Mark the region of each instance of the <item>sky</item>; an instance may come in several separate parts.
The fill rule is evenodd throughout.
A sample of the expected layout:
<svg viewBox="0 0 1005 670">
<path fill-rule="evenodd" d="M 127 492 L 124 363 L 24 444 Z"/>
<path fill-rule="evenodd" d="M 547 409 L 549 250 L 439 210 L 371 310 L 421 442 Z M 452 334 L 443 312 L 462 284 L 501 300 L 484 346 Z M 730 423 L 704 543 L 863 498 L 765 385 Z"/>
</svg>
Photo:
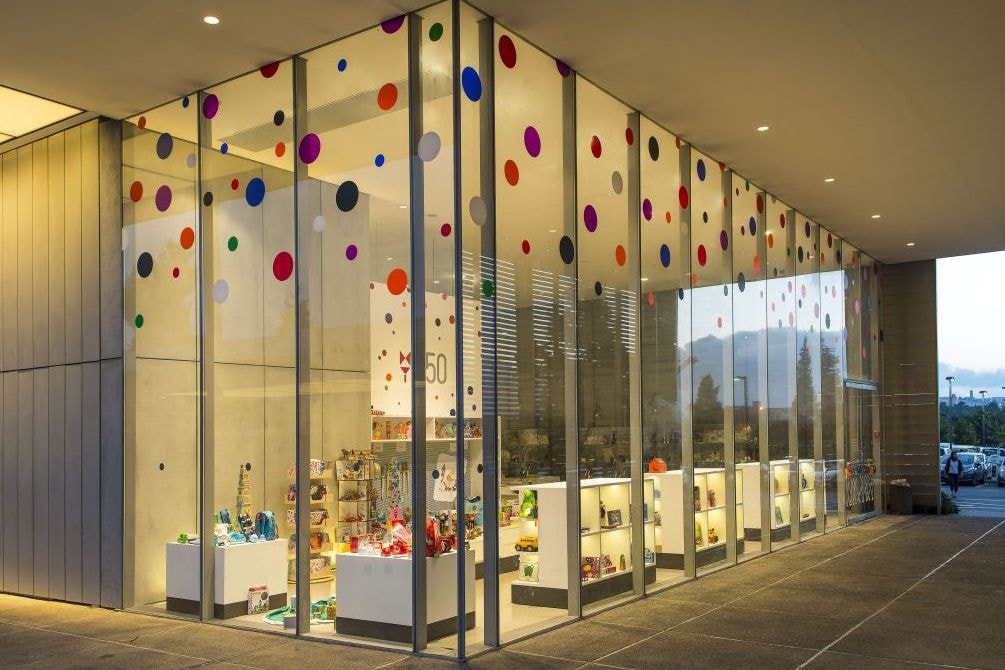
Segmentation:
<svg viewBox="0 0 1005 670">
<path fill-rule="evenodd" d="M 972 388 L 976 397 L 980 389 L 989 390 L 989 396 L 1000 397 L 1005 396 L 1005 318 L 1005 251 L 985 254 L 939 259 L 937 263 L 938 339 L 940 367 L 940 396 L 948 396 L 948 385 L 944 378 L 948 375 L 954 375 L 953 394 L 968 395 Z"/>
</svg>

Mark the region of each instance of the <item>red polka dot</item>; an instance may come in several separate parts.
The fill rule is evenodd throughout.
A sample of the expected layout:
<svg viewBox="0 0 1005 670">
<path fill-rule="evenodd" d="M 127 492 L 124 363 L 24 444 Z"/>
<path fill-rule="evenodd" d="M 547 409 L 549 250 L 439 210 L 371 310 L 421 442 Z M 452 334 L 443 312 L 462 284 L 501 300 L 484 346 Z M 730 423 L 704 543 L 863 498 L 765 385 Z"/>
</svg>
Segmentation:
<svg viewBox="0 0 1005 670">
<path fill-rule="evenodd" d="M 174 267 L 172 271 L 172 275 L 174 278 L 178 278 L 180 274 L 180 270 L 178 267 Z"/>
<path fill-rule="evenodd" d="M 783 213 L 779 216 L 780 222 L 780 227 L 784 229 L 786 224 L 785 214 Z"/>
<path fill-rule="evenodd" d="M 143 129 L 146 127 L 146 123 L 147 123 L 145 116 L 140 116 L 137 122 L 137 124 L 138 128 Z"/>
<path fill-rule="evenodd" d="M 725 162 L 719 161 L 718 164 L 720 171 L 724 171 L 726 168 Z"/>
<path fill-rule="evenodd" d="M 276 74 L 279 68 L 279 62 L 274 62 L 261 66 L 260 71 L 263 77 L 270 78 Z"/>
<path fill-rule="evenodd" d="M 832 248 L 833 244 L 833 238 L 831 233 L 828 233 L 827 238 L 827 242 L 828 248 Z"/>
<path fill-rule="evenodd" d="M 515 45 L 512 40 L 508 35 L 503 35 L 499 38 L 498 49 L 500 59 L 507 68 L 511 68 L 515 67 L 517 60 L 517 55 Z"/>
<path fill-rule="evenodd" d="M 590 145 L 590 149 L 592 154 L 595 158 L 599 158 L 602 153 L 602 147 L 600 139 L 595 135 L 591 137 Z"/>
<path fill-rule="evenodd" d="M 528 240 L 522 240 L 521 247 L 522 251 L 525 255 L 529 254 L 531 250 L 531 246 Z"/>
<path fill-rule="evenodd" d="M 720 330 L 723 326 L 723 321 L 722 317 L 718 317 L 717 320 L 717 326 Z"/>
<path fill-rule="evenodd" d="M 181 231 L 180 238 L 180 244 L 183 249 L 189 249 L 194 245 L 195 237 L 194 230 L 190 227 L 186 227 Z"/>
<path fill-rule="evenodd" d="M 394 107 L 398 98 L 398 90 L 395 84 L 390 82 L 385 84 L 378 90 L 377 103 L 380 109 L 387 111 Z"/>
<path fill-rule="evenodd" d="M 278 142 L 275 147 L 275 155 L 278 157 L 283 157 L 286 151 L 286 146 L 284 142 Z"/>
<path fill-rule="evenodd" d="M 386 280 L 388 291 L 393 295 L 400 295 L 406 290 L 408 281 L 407 273 L 402 268 L 395 268 L 389 272 Z"/>
<path fill-rule="evenodd" d="M 441 236 L 446 237 L 450 235 L 452 231 L 452 226 L 448 223 L 442 223 L 440 230 Z"/>
<path fill-rule="evenodd" d="M 759 194 L 756 196 L 757 210 L 759 213 L 763 212 L 764 205 L 764 201 L 762 196 L 763 195 Z"/>
<path fill-rule="evenodd" d="M 688 191 L 686 187 L 682 185 L 679 189 L 679 201 L 681 208 L 686 209 L 688 206 L 689 200 L 689 196 Z"/>
<path fill-rule="evenodd" d="M 704 245 L 699 245 L 697 249 L 697 258 L 698 262 L 701 266 L 705 266 L 707 262 L 707 251 Z"/>
<path fill-rule="evenodd" d="M 626 141 L 629 145 L 633 145 L 634 141 L 634 134 L 632 128 L 626 128 L 625 135 Z"/>
<path fill-rule="evenodd" d="M 231 182 L 230 186 L 232 190 L 236 191 L 239 187 L 240 184 L 238 179 L 234 178 Z"/>
<path fill-rule="evenodd" d="M 627 255 L 624 246 L 620 245 L 616 245 L 615 253 L 615 257 L 616 261 L 619 266 L 625 266 L 627 259 Z"/>
<path fill-rule="evenodd" d="M 142 183 L 138 181 L 134 181 L 130 187 L 129 193 L 130 195 L 130 199 L 134 202 L 138 202 L 142 198 L 143 192 L 143 188 Z"/>
<path fill-rule="evenodd" d="M 292 256 L 287 252 L 283 251 L 276 255 L 273 262 L 273 274 L 278 281 L 286 281 L 293 274 L 294 264 Z"/>
<path fill-rule="evenodd" d="M 511 186 L 515 186 L 519 181 L 519 170 L 517 164 L 512 160 L 507 160 L 504 165 L 504 173 L 506 180 Z"/>
</svg>

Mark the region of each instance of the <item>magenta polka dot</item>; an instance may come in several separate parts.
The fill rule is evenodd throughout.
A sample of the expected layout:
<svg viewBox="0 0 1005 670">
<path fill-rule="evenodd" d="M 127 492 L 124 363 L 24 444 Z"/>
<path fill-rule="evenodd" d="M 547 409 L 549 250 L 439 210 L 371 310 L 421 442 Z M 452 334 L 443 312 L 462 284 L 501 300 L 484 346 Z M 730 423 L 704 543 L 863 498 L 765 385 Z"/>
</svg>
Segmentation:
<svg viewBox="0 0 1005 670">
<path fill-rule="evenodd" d="M 309 133 L 301 139 L 298 150 L 299 156 L 301 161 L 306 164 L 310 164 L 317 160 L 319 156 L 321 148 L 321 142 L 319 136 L 313 133 Z"/>
<path fill-rule="evenodd" d="M 155 197 L 155 205 L 159 212 L 164 212 L 170 207 L 172 200 L 172 192 L 169 186 L 163 184 L 157 191 Z"/>
<path fill-rule="evenodd" d="M 203 100 L 203 114 L 205 118 L 210 119 L 215 117 L 219 110 L 219 98 L 214 94 L 210 94 Z"/>
<path fill-rule="evenodd" d="M 532 126 L 527 126 L 524 132 L 524 142 L 526 150 L 531 157 L 539 157 L 541 150 L 541 139 L 537 130 Z"/>
<path fill-rule="evenodd" d="M 449 237 L 452 231 L 452 226 L 448 223 L 444 223 L 441 225 L 440 232 L 441 236 L 445 237 Z"/>
<path fill-rule="evenodd" d="M 346 259 L 350 261 L 355 260 L 358 254 L 358 250 L 357 246 L 353 244 L 349 244 L 346 248 L 345 253 Z"/>
<path fill-rule="evenodd" d="M 598 218 L 597 213 L 593 205 L 585 205 L 583 216 L 585 226 L 589 232 L 595 232 L 598 225 Z"/>
<path fill-rule="evenodd" d="M 728 249 L 729 240 L 728 235 L 726 231 L 721 231 L 720 236 L 720 245 L 723 251 Z"/>
<path fill-rule="evenodd" d="M 651 220 L 653 212 L 652 202 L 647 198 L 642 201 L 642 212 L 644 217 L 647 221 Z"/>
<path fill-rule="evenodd" d="M 381 29 L 388 34 L 392 34 L 398 31 L 404 23 L 405 19 L 405 15 L 400 15 L 400 16 L 386 20 L 381 23 Z"/>
</svg>

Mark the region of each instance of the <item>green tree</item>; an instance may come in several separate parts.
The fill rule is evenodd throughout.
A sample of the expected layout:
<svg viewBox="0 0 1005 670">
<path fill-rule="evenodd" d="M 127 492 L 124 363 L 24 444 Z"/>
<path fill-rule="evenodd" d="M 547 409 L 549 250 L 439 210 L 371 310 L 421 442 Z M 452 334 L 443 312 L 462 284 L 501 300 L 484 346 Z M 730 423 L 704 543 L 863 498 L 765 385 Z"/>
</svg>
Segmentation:
<svg viewBox="0 0 1005 670">
<path fill-rule="evenodd" d="M 724 415 L 719 393 L 720 389 L 710 374 L 705 374 L 700 380 L 694 397 L 693 414 L 693 421 L 695 441 L 710 441 L 708 436 L 710 432 L 717 430 L 721 433 L 724 429 Z"/>
</svg>

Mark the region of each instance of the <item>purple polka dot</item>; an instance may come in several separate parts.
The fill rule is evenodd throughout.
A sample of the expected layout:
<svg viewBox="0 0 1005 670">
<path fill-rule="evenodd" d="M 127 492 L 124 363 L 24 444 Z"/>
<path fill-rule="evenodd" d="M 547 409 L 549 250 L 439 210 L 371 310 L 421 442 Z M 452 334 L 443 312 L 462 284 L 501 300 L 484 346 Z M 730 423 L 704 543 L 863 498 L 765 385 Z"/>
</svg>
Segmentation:
<svg viewBox="0 0 1005 670">
<path fill-rule="evenodd" d="M 219 110 L 219 98 L 214 94 L 210 94 L 203 100 L 203 113 L 206 119 L 213 119 Z"/>
<path fill-rule="evenodd" d="M 358 252 L 357 246 L 353 244 L 349 244 L 346 248 L 345 253 L 346 258 L 351 261 L 356 259 Z"/>
<path fill-rule="evenodd" d="M 524 132 L 524 141 L 526 150 L 531 157 L 538 157 L 541 150 L 541 140 L 538 131 L 532 126 L 527 126 Z"/>
<path fill-rule="evenodd" d="M 393 319 L 392 315 L 389 312 L 385 314 L 385 322 L 389 324 L 392 323 Z"/>
<path fill-rule="evenodd" d="M 172 200 L 172 192 L 169 186 L 163 184 L 157 191 L 155 195 L 155 205 L 158 210 L 162 212 L 166 211 L 170 207 Z"/>
<path fill-rule="evenodd" d="M 571 73 L 571 69 L 569 65 L 558 59 L 555 60 L 557 69 L 559 73 L 562 77 L 568 77 Z"/>
<path fill-rule="evenodd" d="M 381 23 L 381 27 L 384 32 L 388 34 L 392 34 L 398 31 L 402 26 L 405 20 L 405 15 L 386 20 Z"/>
<path fill-rule="evenodd" d="M 593 205 L 587 205 L 584 209 L 583 217 L 585 226 L 589 232 L 595 232 L 598 225 L 598 218 L 597 213 Z"/>
<path fill-rule="evenodd" d="M 643 215 L 647 221 L 651 220 L 653 212 L 652 204 L 650 200 L 647 198 L 642 201 L 642 211 Z"/>
<path fill-rule="evenodd" d="M 723 251 L 727 250 L 728 246 L 728 235 L 726 231 L 721 231 L 720 236 L 720 245 Z"/>
<path fill-rule="evenodd" d="M 321 148 L 321 144 L 319 136 L 313 133 L 309 133 L 301 139 L 298 150 L 300 159 L 304 164 L 312 164 L 319 156 Z"/>
</svg>

